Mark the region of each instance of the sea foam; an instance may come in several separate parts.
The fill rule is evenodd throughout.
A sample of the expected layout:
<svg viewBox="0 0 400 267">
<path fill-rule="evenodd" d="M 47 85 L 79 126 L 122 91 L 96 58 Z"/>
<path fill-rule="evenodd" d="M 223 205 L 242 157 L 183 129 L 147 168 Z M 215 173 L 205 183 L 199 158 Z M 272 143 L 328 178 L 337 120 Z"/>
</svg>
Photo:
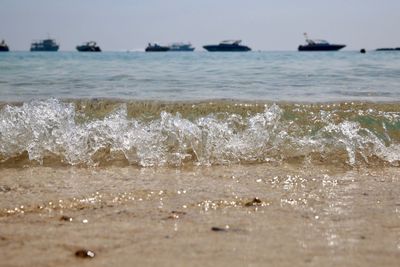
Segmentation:
<svg viewBox="0 0 400 267">
<path fill-rule="evenodd" d="M 47 164 L 61 163 L 71 165 L 94 166 L 116 162 L 147 167 L 154 166 L 169 166 L 262 163 L 266 162 L 278 164 L 284 162 L 343 164 L 348 166 L 378 164 L 397 166 L 400 160 L 399 130 L 400 124 L 399 111 L 383 111 L 363 105 L 361 109 L 357 107 L 349 108 L 345 105 L 337 104 L 319 106 L 295 104 L 266 104 L 261 112 L 230 112 L 226 103 L 219 103 L 226 106 L 219 112 L 211 109 L 209 113 L 182 115 L 179 111 L 181 105 L 169 103 L 176 106 L 174 112 L 166 112 L 161 104 L 159 114 L 145 118 L 130 116 L 130 103 L 119 102 L 113 110 L 101 116 L 90 116 L 96 107 L 86 113 L 77 108 L 78 104 L 72 101 L 63 101 L 56 99 L 25 102 L 20 105 L 4 105 L 0 113 L 0 158 L 3 164 L 20 161 L 27 157 L 32 163 Z"/>
</svg>

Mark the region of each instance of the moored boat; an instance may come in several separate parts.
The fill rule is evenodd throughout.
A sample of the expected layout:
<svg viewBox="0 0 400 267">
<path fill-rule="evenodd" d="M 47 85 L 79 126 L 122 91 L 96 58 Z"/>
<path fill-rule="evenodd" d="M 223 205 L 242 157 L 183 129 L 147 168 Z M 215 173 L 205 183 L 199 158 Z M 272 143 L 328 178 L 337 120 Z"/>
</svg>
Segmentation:
<svg viewBox="0 0 400 267">
<path fill-rule="evenodd" d="M 158 43 L 151 44 L 153 43 L 149 43 L 145 50 L 147 52 L 165 52 L 170 50 L 171 49 L 167 46 L 163 46 L 156 44 Z"/>
<path fill-rule="evenodd" d="M 192 43 L 183 43 L 179 42 L 177 43 L 173 43 L 167 47 L 169 47 L 169 50 L 167 51 L 176 52 L 191 52 L 195 50 L 195 48 L 190 44 Z"/>
<path fill-rule="evenodd" d="M 48 38 L 48 39 L 41 40 L 32 42 L 31 46 L 30 51 L 35 52 L 35 51 L 44 52 L 54 52 L 58 51 L 59 47 L 59 46 L 54 39 L 52 39 Z"/>
<path fill-rule="evenodd" d="M 92 41 L 90 41 L 76 47 L 76 49 L 80 52 L 101 52 L 101 50 L 99 46 L 97 46 L 96 42 Z"/>
<path fill-rule="evenodd" d="M 377 51 L 400 51 L 400 47 L 395 47 L 397 48 L 379 48 L 375 50 Z"/>
<path fill-rule="evenodd" d="M 221 42 L 217 45 L 207 45 L 203 46 L 203 48 L 210 52 L 244 52 L 251 51 L 251 48 L 247 46 L 243 45 L 241 45 L 241 40 L 226 40 Z"/>
<path fill-rule="evenodd" d="M 8 46 L 3 39 L 0 44 L 0 52 L 7 52 L 9 51 L 9 47 Z"/>
<path fill-rule="evenodd" d="M 337 51 L 345 47 L 346 47 L 346 45 L 340 44 L 331 44 L 325 40 L 314 39 L 309 39 L 307 33 L 304 33 L 307 45 L 301 45 L 298 47 L 298 51 Z"/>
</svg>

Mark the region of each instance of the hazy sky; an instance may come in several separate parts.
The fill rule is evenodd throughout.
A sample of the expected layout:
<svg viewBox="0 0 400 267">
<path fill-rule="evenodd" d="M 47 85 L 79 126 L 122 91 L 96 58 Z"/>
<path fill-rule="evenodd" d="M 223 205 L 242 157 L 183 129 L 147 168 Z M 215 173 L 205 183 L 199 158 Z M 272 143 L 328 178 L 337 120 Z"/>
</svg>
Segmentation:
<svg viewBox="0 0 400 267">
<path fill-rule="evenodd" d="M 32 40 L 43 38 L 49 34 L 61 44 L 61 50 L 73 50 L 77 44 L 94 39 L 105 50 L 145 49 L 147 42 L 169 43 L 175 41 L 189 41 L 200 50 L 202 45 L 219 42 L 224 39 L 240 39 L 255 50 L 295 50 L 299 44 L 304 43 L 303 32 L 308 32 L 310 37 L 326 39 L 332 42 L 348 44 L 348 49 L 357 50 L 361 48 L 371 49 L 381 47 L 400 46 L 400 0 L 222 0 L 13 0 L 0 0 L 0 38 L 4 38 L 12 50 L 28 50 Z"/>
</svg>

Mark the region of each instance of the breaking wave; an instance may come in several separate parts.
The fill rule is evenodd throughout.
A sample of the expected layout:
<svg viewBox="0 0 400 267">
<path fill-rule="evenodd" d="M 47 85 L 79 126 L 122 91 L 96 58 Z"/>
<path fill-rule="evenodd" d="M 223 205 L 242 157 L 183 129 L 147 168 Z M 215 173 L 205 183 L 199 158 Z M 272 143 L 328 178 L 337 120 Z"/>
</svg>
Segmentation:
<svg viewBox="0 0 400 267">
<path fill-rule="evenodd" d="M 78 100 L 64 101 L 56 99 L 47 99 L 15 104 L 2 104 L 0 115 L 0 166 L 10 166 L 38 164 L 49 165 L 58 164 L 88 166 L 95 166 L 107 164 L 125 164 L 143 166 L 170 166 L 260 163 L 272 163 L 297 162 L 303 164 L 340 164 L 350 166 L 367 165 L 398 166 L 400 161 L 400 108 L 398 104 L 350 103 L 312 104 L 238 102 L 226 100 L 225 101 L 190 103 L 133 102 L 113 100 Z"/>
</svg>

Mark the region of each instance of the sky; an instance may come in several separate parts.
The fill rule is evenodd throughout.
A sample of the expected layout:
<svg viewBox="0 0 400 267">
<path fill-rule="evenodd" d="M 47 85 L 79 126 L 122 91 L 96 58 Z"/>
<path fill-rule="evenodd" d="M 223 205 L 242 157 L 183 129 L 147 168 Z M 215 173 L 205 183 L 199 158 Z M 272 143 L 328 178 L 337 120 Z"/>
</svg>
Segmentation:
<svg viewBox="0 0 400 267">
<path fill-rule="evenodd" d="M 400 47 L 400 0 L 244 0 L 0 0 L 0 39 L 5 39 L 12 50 L 28 50 L 32 40 L 45 38 L 49 36 L 56 39 L 61 45 L 60 50 L 74 50 L 75 46 L 86 41 L 94 40 L 106 51 L 143 50 L 149 41 L 166 44 L 177 41 L 190 41 L 199 51 L 204 44 L 213 44 L 226 39 L 240 39 L 254 50 L 296 50 L 298 45 L 304 43 L 303 33 L 307 32 L 311 38 L 325 39 L 333 43 L 347 44 L 347 50 L 372 49 L 380 47 Z"/>
</svg>

